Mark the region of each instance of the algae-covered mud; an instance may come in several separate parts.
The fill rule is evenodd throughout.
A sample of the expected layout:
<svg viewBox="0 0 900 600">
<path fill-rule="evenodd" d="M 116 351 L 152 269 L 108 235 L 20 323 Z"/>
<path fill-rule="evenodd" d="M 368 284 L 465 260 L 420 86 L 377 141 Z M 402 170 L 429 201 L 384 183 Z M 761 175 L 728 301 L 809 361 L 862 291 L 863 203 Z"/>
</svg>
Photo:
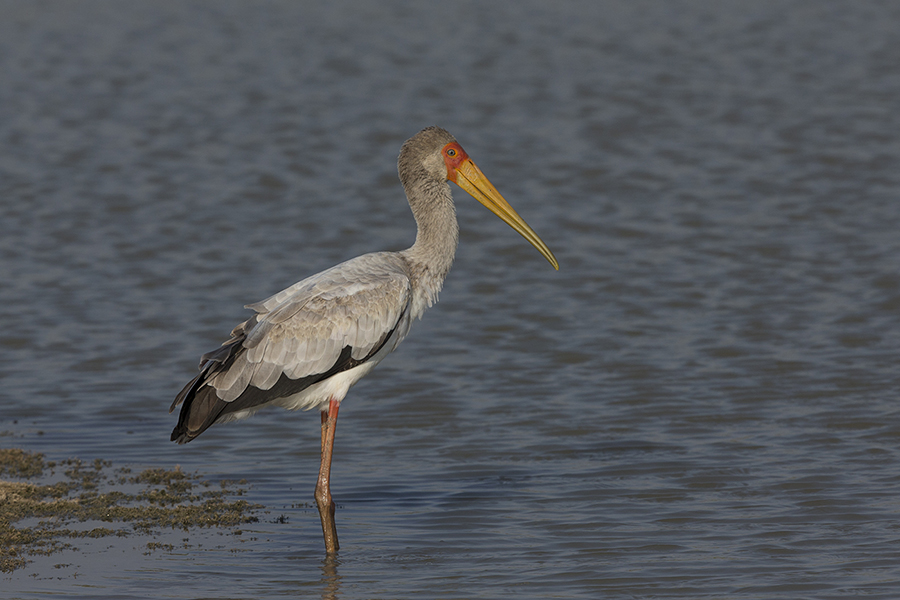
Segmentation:
<svg viewBox="0 0 900 600">
<path fill-rule="evenodd" d="M 74 458 L 58 461 L 46 461 L 44 455 L 14 448 L 0 449 L 0 571 L 9 572 L 26 565 L 30 556 L 44 555 L 74 547 L 78 539 L 114 536 L 147 535 L 164 528 L 189 529 L 193 527 L 211 527 L 236 528 L 243 523 L 256 522 L 254 511 L 263 507 L 235 498 L 244 494 L 243 482 L 223 481 L 216 486 L 194 474 L 186 473 L 177 466 L 172 469 L 156 468 L 134 473 L 127 467 L 114 468 L 111 462 L 98 459 L 90 462 Z"/>
</svg>

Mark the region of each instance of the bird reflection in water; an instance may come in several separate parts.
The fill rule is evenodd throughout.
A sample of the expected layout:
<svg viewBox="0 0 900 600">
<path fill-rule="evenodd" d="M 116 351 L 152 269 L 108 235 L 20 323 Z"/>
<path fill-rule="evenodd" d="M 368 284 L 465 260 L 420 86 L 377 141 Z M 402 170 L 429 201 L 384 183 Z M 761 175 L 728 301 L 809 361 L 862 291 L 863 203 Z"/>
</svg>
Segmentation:
<svg viewBox="0 0 900 600">
<path fill-rule="evenodd" d="M 340 588 L 341 578 L 338 572 L 338 567 L 340 563 L 338 556 L 334 553 L 326 553 L 321 565 L 322 575 L 321 581 L 322 591 L 321 596 L 322 600 L 337 600 L 339 597 L 338 593 Z"/>
</svg>

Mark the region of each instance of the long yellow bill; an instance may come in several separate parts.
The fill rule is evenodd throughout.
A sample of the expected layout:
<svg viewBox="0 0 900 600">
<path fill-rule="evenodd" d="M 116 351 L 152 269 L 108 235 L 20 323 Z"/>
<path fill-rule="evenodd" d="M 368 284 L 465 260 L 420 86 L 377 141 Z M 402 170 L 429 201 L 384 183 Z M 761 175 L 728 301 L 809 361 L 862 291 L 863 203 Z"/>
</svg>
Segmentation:
<svg viewBox="0 0 900 600">
<path fill-rule="evenodd" d="M 542 240 L 501 195 L 472 160 L 463 154 L 462 160 L 455 166 L 455 183 L 504 221 L 533 245 L 550 263 L 555 269 L 559 270 L 557 259 Z"/>
</svg>

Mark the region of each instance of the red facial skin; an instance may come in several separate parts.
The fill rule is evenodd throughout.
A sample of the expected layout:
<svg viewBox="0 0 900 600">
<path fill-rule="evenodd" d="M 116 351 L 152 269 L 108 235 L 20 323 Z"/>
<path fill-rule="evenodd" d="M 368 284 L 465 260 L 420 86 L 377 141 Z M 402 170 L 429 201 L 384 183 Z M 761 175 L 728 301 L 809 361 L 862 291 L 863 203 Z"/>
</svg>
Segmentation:
<svg viewBox="0 0 900 600">
<path fill-rule="evenodd" d="M 453 142 L 444 146 L 442 150 L 442 155 L 447 168 L 447 179 L 456 183 L 457 170 L 462 163 L 470 159 L 459 143 Z"/>
</svg>

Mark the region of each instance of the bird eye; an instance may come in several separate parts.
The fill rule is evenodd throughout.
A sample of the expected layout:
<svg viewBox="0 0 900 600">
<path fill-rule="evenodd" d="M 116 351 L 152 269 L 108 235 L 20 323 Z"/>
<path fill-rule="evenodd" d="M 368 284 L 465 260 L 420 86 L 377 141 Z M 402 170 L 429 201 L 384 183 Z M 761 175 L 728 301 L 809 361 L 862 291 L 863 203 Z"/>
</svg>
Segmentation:
<svg viewBox="0 0 900 600">
<path fill-rule="evenodd" d="M 457 153 L 455 149 L 451 148 L 447 150 L 447 156 L 452 157 L 456 156 Z"/>
</svg>

